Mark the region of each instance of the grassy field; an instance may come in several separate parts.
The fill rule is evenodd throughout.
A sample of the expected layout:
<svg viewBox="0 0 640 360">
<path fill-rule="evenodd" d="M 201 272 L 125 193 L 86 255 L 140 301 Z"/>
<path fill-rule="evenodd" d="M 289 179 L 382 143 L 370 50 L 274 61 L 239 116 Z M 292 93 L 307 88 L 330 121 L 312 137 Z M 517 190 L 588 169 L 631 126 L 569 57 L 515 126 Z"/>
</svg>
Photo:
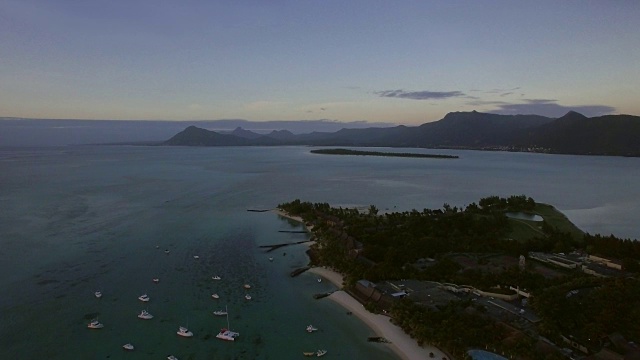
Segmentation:
<svg viewBox="0 0 640 360">
<path fill-rule="evenodd" d="M 570 233 L 577 240 L 581 240 L 584 234 L 584 232 L 577 227 L 562 213 L 556 209 L 552 206 L 547 204 L 537 203 L 534 211 L 539 215 L 543 217 L 546 222 L 550 225 L 557 228 L 561 231 Z"/>
<path fill-rule="evenodd" d="M 541 216 L 548 225 L 558 228 L 561 232 L 569 232 L 575 240 L 581 240 L 584 234 L 581 230 L 574 225 L 565 215 L 552 206 L 547 204 L 537 203 L 533 213 Z M 510 235 L 510 238 L 518 241 L 525 241 L 532 238 L 544 235 L 541 229 L 541 222 L 540 222 L 509 218 L 512 228 Z"/>
</svg>

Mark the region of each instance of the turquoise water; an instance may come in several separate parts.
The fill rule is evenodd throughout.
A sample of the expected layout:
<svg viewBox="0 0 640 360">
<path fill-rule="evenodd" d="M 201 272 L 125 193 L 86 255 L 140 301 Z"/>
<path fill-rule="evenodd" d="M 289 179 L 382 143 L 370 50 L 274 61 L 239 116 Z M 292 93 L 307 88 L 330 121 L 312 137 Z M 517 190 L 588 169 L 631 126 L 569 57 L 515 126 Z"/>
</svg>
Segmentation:
<svg viewBox="0 0 640 360">
<path fill-rule="evenodd" d="M 318 283 L 310 273 L 291 279 L 288 272 L 307 263 L 304 244 L 288 247 L 266 254 L 258 245 L 302 241 L 306 235 L 279 232 L 300 226 L 270 213 L 253 213 L 245 210 L 270 208 L 296 198 L 342 206 L 376 206 L 382 210 L 404 210 L 465 205 L 484 196 L 522 194 L 556 205 L 583 229 L 637 238 L 640 233 L 635 214 L 640 210 L 640 186 L 628 179 L 640 178 L 640 159 L 560 156 L 463 151 L 425 150 L 421 152 L 460 155 L 458 160 L 363 157 L 335 157 L 310 154 L 308 147 L 244 148 L 172 148 L 123 146 L 0 150 L 0 355 L 13 358 L 84 359 L 162 359 L 171 353 L 182 359 L 300 359 L 302 352 L 325 348 L 328 358 L 397 359 L 385 345 L 365 341 L 373 332 L 330 300 L 313 300 L 312 294 L 333 289 L 328 282 Z M 229 309 L 231 328 L 242 335 L 234 344 L 214 338 L 226 320 L 211 313 L 227 305 Z M 187 325 L 196 334 L 192 339 L 179 338 L 175 333 L 179 325 Z M 85 326 L 96 315 L 106 328 L 92 331 Z M 156 318 L 142 321 L 135 316 L 146 307 Z M 251 284 L 252 301 L 244 300 L 244 283 Z M 126 354 L 120 346 L 131 341 L 137 349 Z M 145 305 L 136 299 L 145 291 L 152 299 Z M 309 335 L 304 330 L 309 323 L 321 330 Z M 105 294 L 98 301 L 92 293 L 99 289 Z M 210 297 L 214 292 L 222 297 L 216 301 Z M 222 281 L 211 280 L 212 275 L 222 276 Z M 159 285 L 150 281 L 159 276 Z"/>
<path fill-rule="evenodd" d="M 467 352 L 472 358 L 474 360 L 506 360 L 508 359 L 504 357 L 494 353 L 489 352 L 482 350 L 471 350 Z"/>
</svg>

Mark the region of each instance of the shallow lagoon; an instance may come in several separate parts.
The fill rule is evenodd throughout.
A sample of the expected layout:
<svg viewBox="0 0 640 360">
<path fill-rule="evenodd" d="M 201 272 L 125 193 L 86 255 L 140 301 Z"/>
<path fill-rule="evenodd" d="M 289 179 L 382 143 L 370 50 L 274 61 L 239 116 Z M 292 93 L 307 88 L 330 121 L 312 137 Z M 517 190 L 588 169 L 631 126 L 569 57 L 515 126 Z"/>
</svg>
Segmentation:
<svg viewBox="0 0 640 360">
<path fill-rule="evenodd" d="M 460 207 L 486 196 L 524 194 L 557 207 L 584 230 L 637 238 L 640 230 L 634 216 L 640 209 L 640 186 L 628 180 L 640 177 L 640 159 L 432 150 L 415 150 L 461 156 L 458 160 L 331 156 L 310 154 L 307 147 L 249 148 L 175 148 L 123 147 L 73 147 L 0 151 L 0 284 L 4 292 L 0 300 L 0 353 L 8 357 L 33 358 L 163 358 L 171 352 L 180 358 L 259 359 L 300 358 L 300 352 L 322 348 L 339 357 L 396 359 L 386 346 L 365 341 L 372 331 L 330 301 L 314 300 L 310 295 L 330 289 L 331 285 L 306 274 L 292 280 L 288 272 L 307 263 L 304 244 L 265 254 L 259 245 L 304 240 L 305 234 L 279 233 L 299 226 L 270 213 L 251 213 L 247 209 L 266 209 L 296 198 L 345 206 L 375 206 L 393 211 L 440 207 L 445 203 Z M 226 321 L 211 314 L 225 305 L 229 307 L 231 327 L 242 334 L 238 343 L 227 343 L 214 338 Z M 196 335 L 191 339 L 179 338 L 175 333 L 179 325 L 187 325 Z M 94 331 L 85 328 L 90 318 L 97 315 L 106 328 Z M 156 317 L 145 322 L 135 316 L 145 307 Z M 251 283 L 253 300 L 245 301 L 244 283 Z M 136 298 L 147 291 L 152 301 L 142 305 Z M 137 349 L 125 354 L 120 346 L 131 341 Z M 321 330 L 311 335 L 303 330 L 310 322 Z M 92 294 L 98 288 L 105 294 L 99 301 Z M 220 275 L 224 280 L 214 283 L 212 275 Z M 220 293 L 220 300 L 211 299 L 212 292 Z M 150 280 L 159 276 L 159 285 Z"/>
</svg>

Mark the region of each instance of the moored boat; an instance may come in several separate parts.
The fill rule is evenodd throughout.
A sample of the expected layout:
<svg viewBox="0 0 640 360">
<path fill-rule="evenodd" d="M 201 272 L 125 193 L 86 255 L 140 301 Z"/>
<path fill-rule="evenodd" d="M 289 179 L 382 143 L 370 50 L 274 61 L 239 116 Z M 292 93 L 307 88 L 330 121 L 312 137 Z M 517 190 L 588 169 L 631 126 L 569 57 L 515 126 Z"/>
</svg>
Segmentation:
<svg viewBox="0 0 640 360">
<path fill-rule="evenodd" d="M 142 310 L 140 314 L 139 313 L 138 318 L 146 320 L 154 318 L 153 317 L 153 315 L 152 315 L 146 311 L 148 310 Z"/>
<path fill-rule="evenodd" d="M 306 327 L 306 331 L 310 333 L 311 333 L 318 330 L 317 328 L 313 327 L 313 325 L 309 325 Z"/>
<path fill-rule="evenodd" d="M 102 296 L 102 295 L 101 291 L 95 291 L 94 294 L 96 298 L 100 299 Z"/>
<path fill-rule="evenodd" d="M 150 298 L 147 294 L 144 294 L 140 296 L 139 295 L 138 299 L 143 302 L 147 302 L 151 299 Z"/>
<path fill-rule="evenodd" d="M 159 284 L 159 278 L 153 278 L 152 281 L 157 284 L 158 282 Z"/>
<path fill-rule="evenodd" d="M 316 352 L 316 356 L 319 357 L 324 356 L 327 352 L 327 350 L 319 350 Z"/>
<path fill-rule="evenodd" d="M 91 329 L 100 329 L 104 327 L 105 326 L 96 319 L 94 319 L 89 323 L 87 327 Z"/>
<path fill-rule="evenodd" d="M 216 310 L 218 311 L 214 311 L 213 314 L 217 316 L 226 316 L 228 314 L 227 311 L 221 310 Z"/>
<path fill-rule="evenodd" d="M 172 355 L 168 355 L 170 356 L 167 356 L 167 360 L 178 360 L 178 358 Z"/>
<path fill-rule="evenodd" d="M 134 350 L 134 346 L 130 343 L 129 343 L 122 345 L 123 349 L 124 349 L 128 351 L 132 351 Z"/>
<path fill-rule="evenodd" d="M 221 277 L 216 275 L 217 276 L 212 276 L 212 279 L 215 280 L 221 280 Z"/>
<path fill-rule="evenodd" d="M 245 297 L 246 300 L 250 300 L 253 298 L 248 294 L 246 294 Z"/>
<path fill-rule="evenodd" d="M 227 328 L 222 328 L 218 334 L 217 333 L 216 338 L 228 341 L 235 341 L 235 338 L 239 336 L 240 334 L 231 330 L 229 330 L 230 326 L 229 321 L 228 310 L 226 306 L 225 309 L 225 313 L 227 321 Z"/>
<path fill-rule="evenodd" d="M 219 299 L 219 295 L 214 293 L 215 294 L 213 294 L 210 296 L 214 299 Z"/>
<path fill-rule="evenodd" d="M 309 357 L 315 356 L 316 354 L 316 352 L 303 352 L 303 355 Z"/>
<path fill-rule="evenodd" d="M 193 335 L 193 333 L 192 332 L 188 330 L 188 328 L 180 326 L 178 332 L 177 330 L 177 335 L 185 337 L 192 337 Z"/>
</svg>

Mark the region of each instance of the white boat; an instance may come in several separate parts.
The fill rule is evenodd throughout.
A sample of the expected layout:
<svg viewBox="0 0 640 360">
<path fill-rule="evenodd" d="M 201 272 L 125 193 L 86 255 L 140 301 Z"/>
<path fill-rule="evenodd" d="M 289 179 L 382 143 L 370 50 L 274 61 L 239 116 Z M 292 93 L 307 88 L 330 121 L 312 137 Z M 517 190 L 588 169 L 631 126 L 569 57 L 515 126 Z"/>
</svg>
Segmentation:
<svg viewBox="0 0 640 360">
<path fill-rule="evenodd" d="M 148 295 L 146 294 L 144 294 L 140 296 L 139 295 L 138 299 L 143 302 L 148 302 L 150 299 Z"/>
<path fill-rule="evenodd" d="M 213 296 L 211 297 L 215 299 L 219 299 L 219 295 L 214 293 L 215 294 L 210 295 Z"/>
<path fill-rule="evenodd" d="M 193 335 L 193 333 L 192 332 L 188 330 L 188 328 L 180 326 L 178 332 L 176 333 L 180 336 L 187 337 L 192 337 Z"/>
<path fill-rule="evenodd" d="M 221 280 L 221 277 L 216 275 L 217 276 L 213 276 L 212 279 L 215 280 Z"/>
<path fill-rule="evenodd" d="M 199 256 L 198 255 L 194 255 L 193 258 L 197 260 L 198 258 L 199 260 Z"/>
<path fill-rule="evenodd" d="M 147 310 L 142 310 L 140 314 L 139 313 L 138 318 L 146 320 L 152 319 L 153 317 L 154 316 L 147 312 Z"/>
<path fill-rule="evenodd" d="M 220 330 L 220 331 L 216 336 L 217 338 L 228 341 L 235 341 L 235 338 L 239 336 L 239 333 L 224 328 Z"/>
<path fill-rule="evenodd" d="M 231 330 L 229 330 L 230 326 L 229 323 L 228 310 L 225 306 L 225 313 L 227 317 L 227 328 L 222 328 L 218 334 L 216 336 L 217 338 L 228 341 L 235 341 L 235 338 L 239 336 L 240 334 Z"/>
<path fill-rule="evenodd" d="M 327 352 L 327 350 L 319 350 L 316 352 L 316 356 L 319 357 L 324 356 Z"/>
<path fill-rule="evenodd" d="M 167 249 L 163 251 L 166 253 L 164 254 L 168 254 L 171 252 Z"/>
<path fill-rule="evenodd" d="M 94 296 L 95 294 L 95 297 L 99 299 L 100 297 L 101 299 L 102 295 L 101 291 L 95 291 Z"/>
<path fill-rule="evenodd" d="M 323 279 L 319 278 L 317 280 L 319 283 L 323 281 L 321 280 Z"/>
<path fill-rule="evenodd" d="M 94 319 L 89 323 L 87 327 L 91 329 L 100 329 L 104 327 L 105 326 L 96 319 Z"/>
<path fill-rule="evenodd" d="M 250 300 L 253 298 L 248 294 L 246 294 L 245 297 L 246 300 Z"/>
<path fill-rule="evenodd" d="M 251 285 L 250 284 L 246 284 L 242 286 L 246 289 L 250 289 L 251 287 Z"/>
<path fill-rule="evenodd" d="M 221 310 L 216 310 L 218 311 L 214 311 L 213 314 L 217 316 L 223 316 L 227 315 L 227 311 Z"/>
<path fill-rule="evenodd" d="M 318 330 L 318 329 L 312 326 L 313 325 L 309 325 L 306 327 L 306 331 L 310 333 L 311 333 Z"/>
<path fill-rule="evenodd" d="M 269 257 L 269 261 L 273 261 L 273 257 Z"/>
<path fill-rule="evenodd" d="M 166 358 L 169 360 L 178 360 L 178 358 L 172 355 L 170 355 Z"/>
<path fill-rule="evenodd" d="M 152 281 L 157 284 L 158 282 L 159 284 L 159 278 L 153 278 Z"/>
<path fill-rule="evenodd" d="M 133 351 L 134 350 L 134 346 L 132 344 L 128 343 L 122 346 L 123 348 L 124 349 L 129 351 Z"/>
</svg>

